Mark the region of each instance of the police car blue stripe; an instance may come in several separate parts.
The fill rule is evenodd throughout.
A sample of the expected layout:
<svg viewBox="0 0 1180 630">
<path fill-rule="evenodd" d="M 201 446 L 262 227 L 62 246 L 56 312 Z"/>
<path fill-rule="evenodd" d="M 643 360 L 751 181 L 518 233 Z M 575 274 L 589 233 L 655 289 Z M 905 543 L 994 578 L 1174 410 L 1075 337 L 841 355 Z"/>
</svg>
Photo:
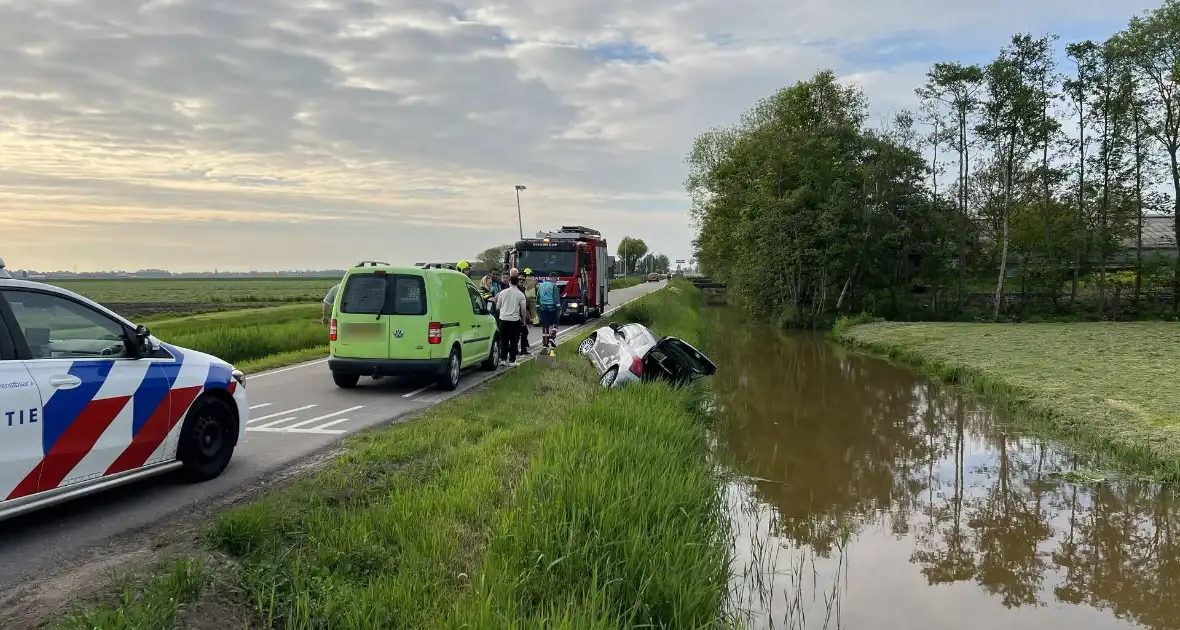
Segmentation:
<svg viewBox="0 0 1180 630">
<path fill-rule="evenodd" d="M 205 390 L 216 389 L 228 389 L 232 378 L 232 369 L 228 364 L 220 363 L 215 363 L 211 365 L 204 387 Z"/>
<path fill-rule="evenodd" d="M 176 361 L 171 363 L 154 363 L 150 365 L 143 380 L 133 395 L 132 411 L 133 417 L 132 437 L 136 436 L 160 406 L 166 403 L 169 392 L 175 386 L 183 361 L 183 356 L 177 356 Z"/>
<path fill-rule="evenodd" d="M 112 369 L 114 362 L 109 360 L 101 361 L 74 361 L 67 373 L 81 379 L 81 384 L 76 388 L 54 390 L 43 408 L 44 424 L 42 428 L 43 452 L 47 455 L 65 432 L 95 398 Z"/>
</svg>

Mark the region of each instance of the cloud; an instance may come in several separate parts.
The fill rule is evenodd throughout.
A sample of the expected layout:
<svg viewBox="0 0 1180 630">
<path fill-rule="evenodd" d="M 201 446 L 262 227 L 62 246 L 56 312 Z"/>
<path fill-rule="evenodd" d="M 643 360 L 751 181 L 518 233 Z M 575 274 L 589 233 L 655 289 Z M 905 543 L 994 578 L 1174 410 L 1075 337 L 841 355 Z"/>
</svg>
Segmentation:
<svg viewBox="0 0 1180 630">
<path fill-rule="evenodd" d="M 573 222 L 599 227 L 612 241 L 634 234 L 675 259 L 687 256 L 691 234 L 686 213 L 683 158 L 697 132 L 733 121 L 757 99 L 827 66 L 865 86 L 877 114 L 912 105 L 912 92 L 931 60 L 983 60 L 1017 30 L 1104 37 L 1142 7 L 1102 0 L 976 3 L 965 0 L 853 0 L 783 3 L 770 0 L 566 0 L 429 0 L 0 0 L 0 212 L 6 219 L 0 251 L 12 267 L 309 268 L 347 265 L 361 254 L 403 261 L 464 257 L 517 236 L 515 183 L 528 185 L 521 202 L 527 232 Z"/>
</svg>

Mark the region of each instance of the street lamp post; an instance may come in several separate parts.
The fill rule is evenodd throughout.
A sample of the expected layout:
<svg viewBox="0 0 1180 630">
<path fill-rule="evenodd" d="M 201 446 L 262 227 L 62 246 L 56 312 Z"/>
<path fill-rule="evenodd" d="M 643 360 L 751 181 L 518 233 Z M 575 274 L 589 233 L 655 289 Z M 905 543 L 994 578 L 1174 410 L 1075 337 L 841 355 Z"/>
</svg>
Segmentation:
<svg viewBox="0 0 1180 630">
<path fill-rule="evenodd" d="M 523 240 L 523 225 L 521 212 L 520 191 L 526 190 L 526 186 L 522 185 L 515 185 L 516 194 L 516 198 L 518 209 L 518 221 L 520 233 L 520 239 Z"/>
</svg>

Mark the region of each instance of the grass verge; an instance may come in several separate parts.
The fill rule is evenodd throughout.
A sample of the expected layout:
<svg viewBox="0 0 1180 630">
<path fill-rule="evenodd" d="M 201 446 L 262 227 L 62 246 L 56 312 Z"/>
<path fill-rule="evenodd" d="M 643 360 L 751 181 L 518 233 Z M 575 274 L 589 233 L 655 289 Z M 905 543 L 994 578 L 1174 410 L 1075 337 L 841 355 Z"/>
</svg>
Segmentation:
<svg viewBox="0 0 1180 630">
<path fill-rule="evenodd" d="M 321 306 L 317 304 L 296 305 L 221 312 L 145 321 L 156 336 L 172 344 L 208 353 L 235 364 L 244 371 L 257 371 L 327 355 L 328 329 L 321 322 Z"/>
<path fill-rule="evenodd" d="M 963 384 L 1007 406 L 1031 427 L 1067 442 L 1098 458 L 1100 465 L 1161 479 L 1180 480 L 1180 388 L 1177 384 L 1176 357 L 1180 355 L 1180 324 L 1162 322 L 1037 324 L 947 324 L 880 322 L 838 327 L 835 336 L 843 342 L 914 364 L 937 377 Z"/>
<path fill-rule="evenodd" d="M 456 397 L 425 412 L 417 421 L 362 433 L 348 441 L 346 455 L 323 471 L 221 516 L 208 530 L 207 546 L 226 557 L 240 596 L 262 626 L 282 628 L 548 627 L 557 628 L 716 627 L 728 585 L 729 550 L 716 473 L 708 459 L 706 428 L 696 410 L 698 390 L 646 384 L 612 392 L 598 389 L 592 369 L 575 354 L 575 341 L 563 345 L 554 369 L 530 362 L 471 396 Z M 698 293 L 686 284 L 676 284 L 621 309 L 615 319 L 646 322 L 660 332 L 696 341 L 703 334 Z M 106 602 L 97 609 L 118 612 L 120 603 Z"/>
</svg>

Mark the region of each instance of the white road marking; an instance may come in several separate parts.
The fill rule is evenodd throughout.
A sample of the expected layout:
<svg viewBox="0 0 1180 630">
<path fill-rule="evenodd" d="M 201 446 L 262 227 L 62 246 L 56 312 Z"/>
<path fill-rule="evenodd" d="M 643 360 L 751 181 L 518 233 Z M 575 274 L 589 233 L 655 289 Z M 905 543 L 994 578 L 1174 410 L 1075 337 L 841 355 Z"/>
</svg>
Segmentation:
<svg viewBox="0 0 1180 630">
<path fill-rule="evenodd" d="M 296 416 L 290 416 L 258 426 L 251 427 L 247 427 L 247 432 L 268 431 L 274 431 L 277 429 L 272 429 L 271 427 L 296 419 Z"/>
<path fill-rule="evenodd" d="M 248 408 L 252 410 L 269 406 L 273 404 L 274 403 L 263 403 L 261 404 L 253 405 Z"/>
<path fill-rule="evenodd" d="M 263 377 L 303 368 L 315 365 L 326 363 L 329 359 L 325 358 L 325 359 L 316 360 L 291 366 L 263 372 L 256 374 L 248 375 L 247 379 L 251 380 Z"/>
<path fill-rule="evenodd" d="M 257 422 L 300 411 L 312 408 L 318 406 L 314 404 L 310 404 L 305 406 L 272 414 L 250 419 L 246 424 L 252 424 Z"/>
<path fill-rule="evenodd" d="M 432 386 L 428 385 L 403 395 L 402 398 L 410 398 L 430 388 Z"/>
<path fill-rule="evenodd" d="M 344 410 L 324 415 L 284 427 L 280 430 L 284 431 L 297 429 L 306 425 L 354 411 L 364 408 L 363 406 L 356 406 Z M 334 421 L 318 427 L 312 427 L 316 429 L 322 428 L 348 420 L 346 417 L 345 419 Z"/>
<path fill-rule="evenodd" d="M 322 431 L 334 425 L 349 421 L 349 418 L 341 418 L 330 422 L 326 423 L 322 425 L 308 429 L 308 431 L 316 431 L 314 432 Z"/>
</svg>

